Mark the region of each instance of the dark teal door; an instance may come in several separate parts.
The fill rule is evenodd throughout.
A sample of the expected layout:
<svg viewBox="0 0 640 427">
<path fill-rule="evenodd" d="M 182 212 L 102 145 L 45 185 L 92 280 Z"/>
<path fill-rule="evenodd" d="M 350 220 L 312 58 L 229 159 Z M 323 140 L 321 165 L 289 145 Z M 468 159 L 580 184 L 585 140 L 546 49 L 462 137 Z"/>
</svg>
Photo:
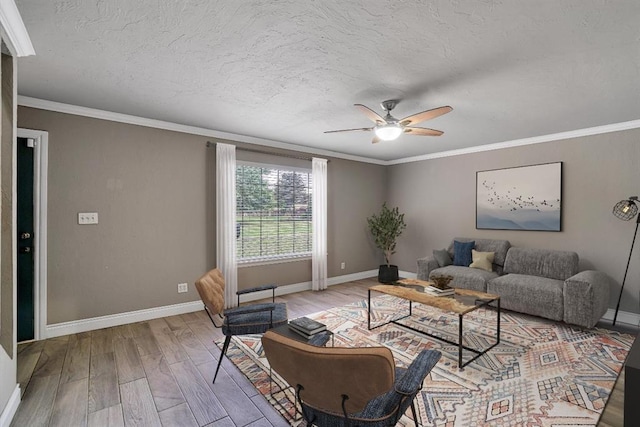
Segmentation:
<svg viewBox="0 0 640 427">
<path fill-rule="evenodd" d="M 26 138 L 18 138 L 17 151 L 17 199 L 16 203 L 17 215 L 17 342 L 34 339 L 34 210 L 34 151 Z"/>
</svg>

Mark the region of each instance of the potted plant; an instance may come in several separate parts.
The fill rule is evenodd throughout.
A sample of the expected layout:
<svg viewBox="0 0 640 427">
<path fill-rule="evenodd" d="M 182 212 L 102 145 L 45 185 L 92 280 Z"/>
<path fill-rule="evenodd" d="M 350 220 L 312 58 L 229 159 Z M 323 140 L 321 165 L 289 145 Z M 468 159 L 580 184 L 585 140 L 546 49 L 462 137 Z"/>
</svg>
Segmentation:
<svg viewBox="0 0 640 427">
<path fill-rule="evenodd" d="M 391 265 L 390 261 L 391 255 L 395 253 L 396 241 L 406 227 L 404 220 L 404 214 L 399 213 L 398 206 L 390 210 L 384 202 L 382 209 L 378 215 L 373 215 L 367 219 L 369 229 L 374 238 L 376 246 L 383 251 L 385 258 L 386 264 L 379 267 L 378 281 L 382 283 L 390 283 L 398 280 L 398 267 L 395 265 Z"/>
</svg>

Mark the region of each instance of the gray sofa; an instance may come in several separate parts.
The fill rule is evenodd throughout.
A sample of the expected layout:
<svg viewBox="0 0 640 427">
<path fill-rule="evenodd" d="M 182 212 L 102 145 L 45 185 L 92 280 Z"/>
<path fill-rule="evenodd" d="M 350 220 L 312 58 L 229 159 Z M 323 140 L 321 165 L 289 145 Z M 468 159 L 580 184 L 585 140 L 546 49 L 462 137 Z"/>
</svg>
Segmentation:
<svg viewBox="0 0 640 427">
<path fill-rule="evenodd" d="M 454 277 L 453 286 L 501 295 L 501 307 L 507 309 L 585 327 L 593 327 L 601 318 L 607 310 L 609 301 L 609 289 L 614 281 L 605 273 L 593 270 L 578 272 L 578 254 L 573 252 L 511 247 L 507 240 L 455 238 L 454 240 L 465 242 L 475 240 L 475 250 L 485 252 L 496 252 L 491 272 L 479 269 L 452 265 L 440 267 L 432 255 L 418 260 L 418 279 L 427 280 L 434 275 L 450 275 Z M 453 240 L 447 250 L 453 259 Z"/>
<path fill-rule="evenodd" d="M 465 242 L 475 241 L 475 249 L 484 252 L 495 252 L 493 264 L 493 271 L 489 272 L 484 270 L 452 265 L 440 267 L 435 259 L 431 256 L 417 260 L 417 278 L 421 280 L 428 280 L 432 274 L 443 275 L 450 275 L 454 277 L 454 283 L 456 287 L 486 292 L 487 288 L 487 282 L 503 274 L 503 268 L 507 253 L 510 247 L 510 243 L 506 240 L 454 238 L 447 249 L 452 260 L 454 257 L 454 241 Z"/>
</svg>

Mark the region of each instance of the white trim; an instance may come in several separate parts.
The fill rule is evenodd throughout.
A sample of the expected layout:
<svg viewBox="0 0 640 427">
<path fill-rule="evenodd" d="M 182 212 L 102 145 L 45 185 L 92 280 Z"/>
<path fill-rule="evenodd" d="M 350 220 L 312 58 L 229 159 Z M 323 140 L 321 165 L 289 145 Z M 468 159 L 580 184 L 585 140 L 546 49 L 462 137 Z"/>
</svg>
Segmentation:
<svg viewBox="0 0 640 427">
<path fill-rule="evenodd" d="M 184 125 L 158 120 L 78 106 L 18 95 L 18 105 L 63 113 L 161 129 L 184 133 L 218 138 L 270 147 L 285 149 L 349 160 L 386 166 L 455 156 L 555 141 L 640 128 L 640 120 L 635 120 L 539 136 L 477 146 L 387 161 L 308 147 L 261 138 L 218 131 L 210 129 Z"/>
<path fill-rule="evenodd" d="M 379 270 L 369 270 L 366 271 L 328 278 L 327 285 L 330 286 L 368 278 L 377 276 Z M 312 282 L 308 281 L 290 285 L 278 286 L 275 293 L 278 296 L 305 291 L 312 290 Z M 244 295 L 242 301 L 251 301 L 269 298 L 273 295 L 271 290 L 265 290 Z"/>
<path fill-rule="evenodd" d="M 622 311 L 619 311 L 617 317 L 616 324 L 621 324 L 619 323 L 625 324 L 631 326 L 638 327 L 640 324 L 640 314 Z M 606 320 L 612 322 L 615 314 L 615 309 L 609 308 L 602 318 L 602 320 Z"/>
<path fill-rule="evenodd" d="M 253 144 L 301 152 L 381 165 L 386 165 L 385 161 L 335 152 L 261 138 L 225 132 L 204 128 L 179 124 L 158 120 L 78 106 L 19 95 L 18 100 L 18 105 L 52 111 L 130 124 L 178 132 Z"/>
<path fill-rule="evenodd" d="M 399 276 L 404 278 L 413 279 L 417 279 L 417 273 L 414 273 L 406 271 L 399 271 Z"/>
<path fill-rule="evenodd" d="M 203 304 L 200 300 L 190 302 L 123 313 L 60 323 L 47 326 L 43 339 L 94 330 L 175 315 L 183 314 L 203 310 Z M 376 269 L 328 278 L 328 286 L 375 277 L 379 273 Z M 311 290 L 311 281 L 281 286 L 276 289 L 276 295 L 278 296 Z M 640 314 L 619 311 L 618 322 L 633 326 L 637 326 L 640 322 Z M 243 301 L 252 301 L 272 297 L 271 289 L 243 295 Z M 609 309 L 602 319 L 609 321 L 613 319 L 614 309 Z M 402 271 L 398 272 L 402 277 L 415 278 L 417 273 Z"/>
<path fill-rule="evenodd" d="M 0 0 L 0 22 L 8 40 L 7 41 L 12 45 L 15 56 L 20 57 L 35 55 L 35 51 L 17 7 L 13 0 Z"/>
<path fill-rule="evenodd" d="M 454 150 L 394 160 L 386 162 L 386 165 L 393 165 L 447 157 L 502 149 L 555 141 L 601 134 L 640 128 L 640 119 L 630 121 L 576 130 L 557 133 L 490 144 L 483 145 Z"/>
<path fill-rule="evenodd" d="M 0 427 L 9 427 L 18 408 L 21 400 L 21 395 L 20 386 L 18 383 L 15 388 L 4 409 L 0 415 Z"/>
<path fill-rule="evenodd" d="M 48 173 L 48 132 L 44 131 L 18 128 L 17 137 L 34 139 L 36 142 L 34 151 L 34 247 L 36 255 L 34 261 L 34 340 L 43 339 L 42 334 L 47 323 L 47 239 Z"/>
<path fill-rule="evenodd" d="M 46 326 L 45 336 L 41 338 L 50 338 L 99 329 L 116 326 L 170 316 L 188 313 L 203 309 L 202 301 L 196 301 L 140 310 L 79 320 L 59 323 Z"/>
<path fill-rule="evenodd" d="M 204 309 L 201 300 L 129 312 L 60 323 L 47 326 L 42 339 L 55 337 L 121 325 L 175 315 L 198 311 Z M 328 279 L 329 286 L 371 277 L 377 275 L 377 269 L 335 277 Z M 276 295 L 282 295 L 311 290 L 311 281 L 289 285 L 279 286 L 276 290 Z M 252 301 L 271 297 L 273 291 L 267 290 L 253 293 L 245 296 L 242 301 Z"/>
<path fill-rule="evenodd" d="M 369 278 L 378 276 L 378 269 L 373 269 L 375 270 L 371 270 L 339 276 L 337 276 L 328 278 L 327 281 L 328 286 L 331 286 L 339 284 L 346 283 L 352 281 L 361 280 Z"/>
</svg>

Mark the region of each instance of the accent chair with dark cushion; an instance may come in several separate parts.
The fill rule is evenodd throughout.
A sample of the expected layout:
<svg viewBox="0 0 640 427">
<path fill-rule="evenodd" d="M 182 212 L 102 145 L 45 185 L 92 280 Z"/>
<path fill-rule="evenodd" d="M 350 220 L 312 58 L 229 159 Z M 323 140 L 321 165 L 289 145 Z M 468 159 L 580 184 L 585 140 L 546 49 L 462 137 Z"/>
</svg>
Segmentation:
<svg viewBox="0 0 640 427">
<path fill-rule="evenodd" d="M 385 347 L 337 348 L 316 347 L 283 336 L 269 330 L 262 338 L 263 347 L 269 364 L 296 392 L 297 403 L 301 406 L 303 416 L 308 423 L 321 427 L 354 425 L 361 426 L 394 426 L 410 406 L 417 425 L 414 400 L 426 377 L 441 357 L 441 352 L 434 350 L 423 350 L 406 369 L 396 366 L 391 351 Z"/>
<path fill-rule="evenodd" d="M 224 295 L 225 283 L 224 278 L 220 270 L 216 268 L 206 273 L 194 283 L 204 305 L 205 310 L 215 327 L 219 327 L 212 317 L 218 315 L 222 322 L 221 326 L 225 339 L 213 380 L 215 382 L 223 357 L 226 353 L 232 336 L 238 335 L 261 334 L 271 328 L 286 324 L 288 319 L 286 303 L 275 303 L 275 293 L 276 285 L 268 285 L 237 291 L 238 301 L 240 306 L 240 295 L 263 290 L 272 290 L 272 303 L 261 303 L 235 307 L 236 308 L 225 309 Z"/>
</svg>

